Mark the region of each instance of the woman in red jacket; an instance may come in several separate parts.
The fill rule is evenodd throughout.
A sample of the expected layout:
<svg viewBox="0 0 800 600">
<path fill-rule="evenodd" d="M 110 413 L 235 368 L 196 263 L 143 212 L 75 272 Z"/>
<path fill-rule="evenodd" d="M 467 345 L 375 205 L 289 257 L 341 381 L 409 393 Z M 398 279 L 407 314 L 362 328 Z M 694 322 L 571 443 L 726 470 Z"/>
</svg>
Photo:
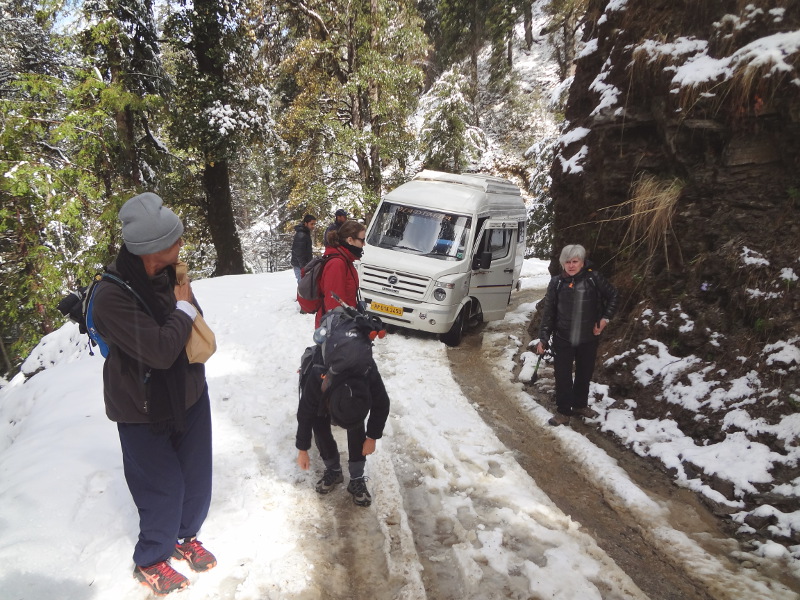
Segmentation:
<svg viewBox="0 0 800 600">
<path fill-rule="evenodd" d="M 364 507 L 370 506 L 372 498 L 367 488 L 364 473 L 366 457 L 375 451 L 377 439 L 381 437 L 389 411 L 389 399 L 376 365 L 373 360 L 365 376 L 348 380 L 349 385 L 332 384 L 331 394 L 350 395 L 348 405 L 353 406 L 353 397 L 369 398 L 370 407 L 366 430 L 364 423 L 366 414 L 360 414 L 347 426 L 349 483 L 347 489 L 356 505 Z M 324 314 L 341 305 L 331 296 L 332 292 L 350 306 L 357 307 L 359 282 L 358 273 L 353 263 L 362 257 L 365 241 L 366 227 L 359 222 L 347 220 L 339 228 L 327 232 L 325 256 L 331 256 L 324 268 L 318 284 L 323 296 L 323 304 L 316 314 L 315 327 L 319 327 Z M 338 484 L 344 482 L 338 448 L 331 431 L 331 417 L 326 415 L 318 416 L 318 405 L 312 408 L 311 414 L 316 415 L 310 422 L 301 416 L 304 410 L 304 405 L 313 394 L 304 391 L 298 411 L 298 465 L 305 470 L 309 469 L 310 462 L 307 450 L 310 445 L 310 426 L 326 467 L 323 477 L 317 482 L 316 491 L 321 494 L 327 494 Z"/>
<path fill-rule="evenodd" d="M 323 255 L 331 257 L 326 264 L 320 278 L 319 285 L 323 295 L 323 304 L 316 314 L 315 327 L 319 327 L 324 314 L 339 305 L 330 293 L 333 292 L 349 305 L 355 307 L 358 301 L 359 280 L 357 271 L 353 263 L 361 258 L 365 244 L 366 227 L 359 222 L 348 220 L 343 223 L 339 229 L 328 232 L 328 246 Z"/>
</svg>

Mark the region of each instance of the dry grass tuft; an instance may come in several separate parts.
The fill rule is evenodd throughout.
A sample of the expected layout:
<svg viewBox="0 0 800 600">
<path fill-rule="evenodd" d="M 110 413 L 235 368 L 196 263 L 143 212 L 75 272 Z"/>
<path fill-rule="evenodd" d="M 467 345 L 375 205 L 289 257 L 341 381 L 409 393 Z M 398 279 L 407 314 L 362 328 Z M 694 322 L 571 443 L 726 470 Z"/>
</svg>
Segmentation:
<svg viewBox="0 0 800 600">
<path fill-rule="evenodd" d="M 632 196 L 629 202 L 631 211 L 629 231 L 626 235 L 628 243 L 634 246 L 642 246 L 646 249 L 648 263 L 653 257 L 659 248 L 663 247 L 668 269 L 669 265 L 666 243 L 668 234 L 672 232 L 672 220 L 678 200 L 685 184 L 677 178 L 664 180 L 650 174 L 643 174 L 635 182 L 632 191 Z"/>
<path fill-rule="evenodd" d="M 628 229 L 620 246 L 620 253 L 629 256 L 642 250 L 645 250 L 644 264 L 648 266 L 653 264 L 653 260 L 662 249 L 667 269 L 669 269 L 669 256 L 667 241 L 670 235 L 674 236 L 672 221 L 678 201 L 685 185 L 679 178 L 660 178 L 652 174 L 645 173 L 638 176 L 632 186 L 630 199 L 620 204 L 608 207 L 612 216 L 600 223 L 628 221 Z"/>
</svg>

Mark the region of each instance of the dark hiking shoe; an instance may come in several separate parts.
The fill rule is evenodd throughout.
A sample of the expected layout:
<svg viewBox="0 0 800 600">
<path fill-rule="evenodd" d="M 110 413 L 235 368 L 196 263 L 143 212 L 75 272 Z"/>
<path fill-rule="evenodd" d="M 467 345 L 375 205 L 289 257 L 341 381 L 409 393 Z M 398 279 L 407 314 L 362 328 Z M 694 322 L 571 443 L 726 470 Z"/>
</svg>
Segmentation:
<svg viewBox="0 0 800 600">
<path fill-rule="evenodd" d="M 341 470 L 326 469 L 321 479 L 316 483 L 316 492 L 320 494 L 327 494 L 338 484 L 343 483 L 343 475 Z"/>
<path fill-rule="evenodd" d="M 570 421 L 570 416 L 561 414 L 562 413 L 556 413 L 552 418 L 548 420 L 548 424 L 552 426 L 568 425 Z"/>
<path fill-rule="evenodd" d="M 366 478 L 364 477 L 351 479 L 346 490 L 353 496 L 353 500 L 356 505 L 366 507 L 370 506 L 372 498 L 366 486 Z"/>
<path fill-rule="evenodd" d="M 184 576 L 172 568 L 166 560 L 147 567 L 136 566 L 133 572 L 134 577 L 144 585 L 147 585 L 155 595 L 165 595 L 175 591 L 181 590 L 189 585 L 189 580 Z"/>
<path fill-rule="evenodd" d="M 187 561 L 191 569 L 197 572 L 207 571 L 217 565 L 217 561 L 213 554 L 206 550 L 197 538 L 186 538 L 183 543 L 177 544 L 173 553 L 174 558 Z"/>
<path fill-rule="evenodd" d="M 599 413 L 593 409 L 589 407 L 582 407 L 584 408 L 573 409 L 573 414 L 579 416 L 586 418 L 595 418 L 599 416 Z"/>
</svg>

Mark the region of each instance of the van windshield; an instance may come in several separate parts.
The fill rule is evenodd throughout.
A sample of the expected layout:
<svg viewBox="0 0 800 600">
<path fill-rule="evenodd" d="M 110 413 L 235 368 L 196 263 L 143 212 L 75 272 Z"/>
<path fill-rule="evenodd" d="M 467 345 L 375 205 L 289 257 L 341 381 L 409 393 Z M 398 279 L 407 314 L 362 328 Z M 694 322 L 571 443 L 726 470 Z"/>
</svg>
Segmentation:
<svg viewBox="0 0 800 600">
<path fill-rule="evenodd" d="M 469 216 L 448 213 L 384 202 L 375 218 L 367 240 L 369 245 L 446 260 L 456 261 L 462 260 L 465 256 L 472 220 Z"/>
</svg>

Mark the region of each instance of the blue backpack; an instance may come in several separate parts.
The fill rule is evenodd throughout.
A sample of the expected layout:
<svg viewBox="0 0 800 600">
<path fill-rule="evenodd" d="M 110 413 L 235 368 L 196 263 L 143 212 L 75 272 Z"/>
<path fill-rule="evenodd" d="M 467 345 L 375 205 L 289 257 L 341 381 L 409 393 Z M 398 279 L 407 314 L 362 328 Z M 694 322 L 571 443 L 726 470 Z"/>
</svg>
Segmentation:
<svg viewBox="0 0 800 600">
<path fill-rule="evenodd" d="M 93 316 L 93 306 L 94 296 L 98 283 L 103 280 L 112 282 L 128 292 L 151 317 L 153 315 L 138 293 L 125 281 L 113 274 L 106 272 L 95 275 L 90 285 L 71 292 L 59 302 L 57 308 L 63 315 L 68 317 L 74 322 L 78 323 L 80 332 L 87 334 L 90 340 L 90 354 L 93 355 L 92 346 L 97 346 L 104 358 L 108 356 L 109 350 L 108 345 L 102 338 L 94 323 Z"/>
</svg>

